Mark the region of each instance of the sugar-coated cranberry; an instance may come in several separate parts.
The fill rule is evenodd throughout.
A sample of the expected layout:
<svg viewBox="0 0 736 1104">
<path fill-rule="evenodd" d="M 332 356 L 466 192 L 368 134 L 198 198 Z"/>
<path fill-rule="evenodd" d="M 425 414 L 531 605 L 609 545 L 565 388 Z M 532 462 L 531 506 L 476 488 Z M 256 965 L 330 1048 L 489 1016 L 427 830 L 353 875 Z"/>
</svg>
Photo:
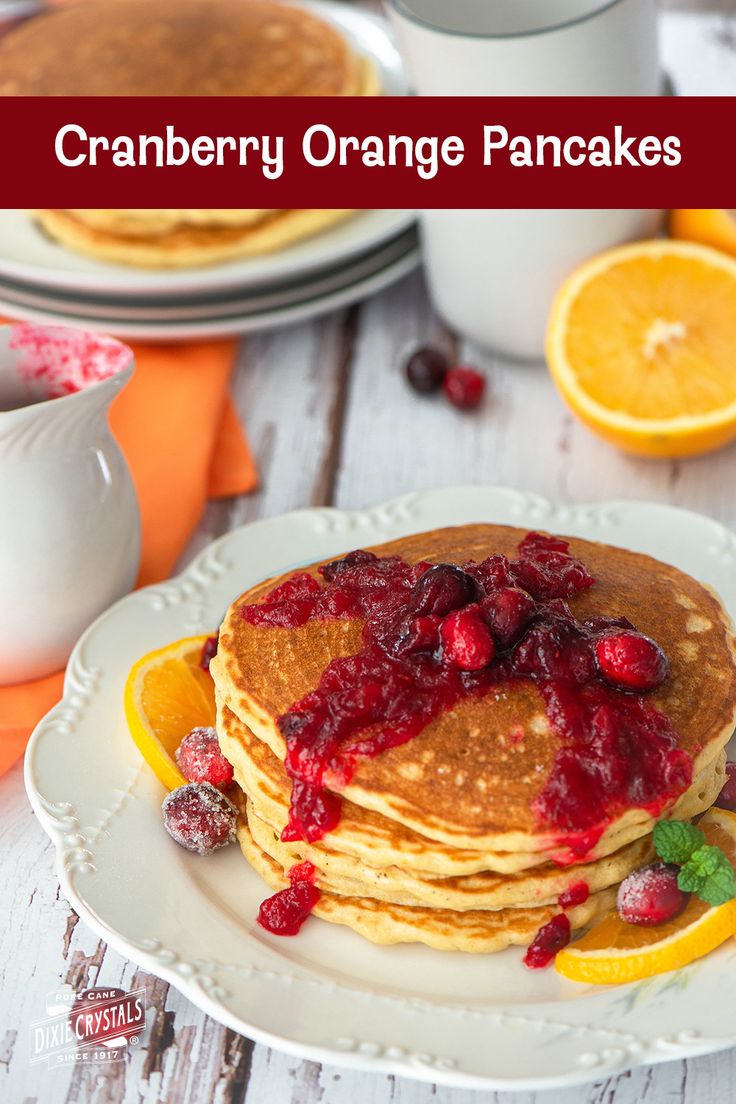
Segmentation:
<svg viewBox="0 0 736 1104">
<path fill-rule="evenodd" d="M 322 566 L 319 570 L 324 579 L 330 582 L 347 570 L 377 562 L 378 558 L 375 554 L 365 550 L 357 549 L 340 558 Z"/>
<path fill-rule="evenodd" d="M 715 802 L 717 807 L 732 811 L 736 811 L 736 762 L 728 762 L 726 765 L 726 780 Z"/>
<path fill-rule="evenodd" d="M 210 662 L 217 652 L 218 644 L 218 634 L 206 638 L 200 653 L 200 667 L 204 670 L 209 671 Z"/>
<path fill-rule="evenodd" d="M 232 803 L 217 789 L 208 783 L 189 783 L 170 792 L 164 799 L 162 806 L 164 826 L 169 835 L 179 844 L 189 850 L 201 854 L 207 854 L 235 840 L 237 811 Z"/>
<path fill-rule="evenodd" d="M 485 376 L 475 369 L 464 366 L 456 366 L 448 370 L 442 386 L 447 399 L 457 408 L 465 410 L 475 409 L 479 406 L 484 396 L 486 384 Z"/>
<path fill-rule="evenodd" d="M 561 913 L 554 917 L 537 932 L 532 942 L 527 949 L 523 962 L 529 969 L 537 969 L 545 967 L 553 960 L 557 953 L 569 943 L 571 934 L 571 924 L 566 914 Z"/>
<path fill-rule="evenodd" d="M 482 606 L 487 622 L 498 644 L 503 648 L 507 648 L 517 641 L 535 613 L 536 604 L 529 594 L 517 587 L 504 587 L 493 592 L 484 599 Z"/>
<path fill-rule="evenodd" d="M 472 576 L 460 568 L 451 564 L 442 563 L 434 566 L 422 575 L 414 585 L 409 602 L 409 608 L 414 616 L 436 615 L 441 617 L 474 601 L 477 596 L 477 585 Z"/>
<path fill-rule="evenodd" d="M 495 647 L 492 635 L 486 623 L 481 610 L 477 605 L 473 605 L 449 613 L 442 622 L 440 629 L 443 662 L 449 666 L 462 670 L 471 671 L 480 670 L 491 662 L 495 654 Z"/>
<path fill-rule="evenodd" d="M 183 740 L 175 752 L 175 758 L 181 772 L 191 782 L 207 782 L 219 789 L 225 788 L 233 782 L 233 768 L 220 749 L 216 731 L 214 727 L 196 727 Z"/>
<path fill-rule="evenodd" d="M 599 671 L 609 682 L 618 687 L 641 692 L 651 690 L 661 685 L 667 676 L 669 668 L 667 657 L 656 642 L 636 631 L 624 630 L 605 634 L 595 644 L 595 653 Z"/>
<path fill-rule="evenodd" d="M 442 351 L 434 347 L 424 346 L 414 351 L 406 362 L 405 370 L 407 379 L 411 387 L 419 393 L 426 394 L 434 393 L 441 388 L 448 369 L 448 359 Z"/>
<path fill-rule="evenodd" d="M 677 882 L 679 870 L 678 865 L 655 862 L 629 874 L 620 884 L 617 897 L 617 907 L 620 917 L 627 923 L 643 926 L 655 926 L 664 924 L 678 916 L 685 909 L 690 896 L 680 889 Z"/>
</svg>

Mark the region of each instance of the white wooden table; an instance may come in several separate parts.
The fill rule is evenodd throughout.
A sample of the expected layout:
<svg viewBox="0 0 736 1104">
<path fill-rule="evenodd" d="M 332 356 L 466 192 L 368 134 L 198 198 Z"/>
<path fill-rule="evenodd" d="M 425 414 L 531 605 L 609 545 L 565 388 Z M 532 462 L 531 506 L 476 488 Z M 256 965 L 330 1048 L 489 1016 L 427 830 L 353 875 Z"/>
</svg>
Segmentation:
<svg viewBox="0 0 736 1104">
<path fill-rule="evenodd" d="M 460 344 L 434 318 L 418 274 L 366 303 L 316 322 L 244 341 L 232 388 L 261 468 L 263 490 L 248 498 L 211 504 L 184 560 L 215 536 L 241 523 L 306 505 L 367 506 L 409 490 L 460 482 L 517 485 L 567 503 L 622 497 L 668 502 L 700 510 L 736 528 L 736 446 L 702 459 L 662 464 L 624 457 L 590 435 L 563 407 L 542 365 L 514 365 Z M 436 1098 L 446 1104 L 473 1104 L 481 1095 L 300 1062 L 227 1031 L 193 1007 L 169 986 L 120 957 L 86 929 L 59 894 L 50 844 L 27 806 L 20 765 L 0 781 L 0 1100 L 5 1104 L 240 1104 L 411 1104 Z M 39 1070 L 28 1062 L 28 1025 L 43 1014 L 45 995 L 59 984 L 147 987 L 151 1015 L 146 1037 L 127 1062 L 98 1069 Z M 498 1104 L 604 1104 L 699 1104 L 736 1102 L 736 1049 L 705 1058 L 644 1069 L 577 1090 L 539 1094 L 488 1094 Z M 405 349 L 423 341 L 437 341 L 487 370 L 490 394 L 484 409 L 465 416 L 439 401 L 423 400 L 408 392 L 398 368 Z M 700 7 L 736 13 L 736 0 L 715 0 Z M 723 20 L 723 36 L 735 44 L 734 24 Z"/>
</svg>

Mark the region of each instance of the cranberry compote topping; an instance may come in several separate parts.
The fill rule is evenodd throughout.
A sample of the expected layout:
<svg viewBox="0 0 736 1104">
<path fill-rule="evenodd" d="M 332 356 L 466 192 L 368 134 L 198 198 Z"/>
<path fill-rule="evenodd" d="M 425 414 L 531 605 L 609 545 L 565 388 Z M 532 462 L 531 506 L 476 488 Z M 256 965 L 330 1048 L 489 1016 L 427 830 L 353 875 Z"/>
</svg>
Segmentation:
<svg viewBox="0 0 736 1104">
<path fill-rule="evenodd" d="M 474 601 L 478 592 L 476 583 L 471 575 L 454 565 L 442 563 L 431 567 L 422 575 L 414 586 L 409 601 L 409 607 L 415 616 L 437 615 L 441 617 Z"/>
<path fill-rule="evenodd" d="M 571 885 L 558 896 L 558 906 L 563 910 L 572 908 L 581 904 L 588 900 L 590 892 L 588 884 L 584 881 L 579 881 Z"/>
<path fill-rule="evenodd" d="M 200 666 L 204 671 L 209 671 L 210 661 L 216 655 L 218 646 L 218 635 L 213 635 L 206 639 L 202 647 L 200 655 Z"/>
<path fill-rule="evenodd" d="M 296 935 L 318 901 L 321 893 L 314 884 L 315 867 L 309 862 L 304 862 L 292 867 L 289 872 L 290 886 L 276 893 L 261 903 L 257 917 L 259 924 L 273 934 L 284 936 L 292 936 Z"/>
<path fill-rule="evenodd" d="M 726 781 L 723 786 L 715 803 L 717 807 L 732 811 L 736 811 L 736 762 L 728 762 L 726 765 Z"/>
<path fill-rule="evenodd" d="M 602 676 L 614 685 L 626 689 L 644 692 L 654 689 L 662 684 L 668 673 L 669 667 L 668 660 L 661 648 L 651 638 L 630 629 L 605 633 L 597 642 L 595 648 L 596 659 Z"/>
<path fill-rule="evenodd" d="M 571 934 L 571 927 L 569 919 L 563 912 L 552 918 L 549 922 L 539 929 L 532 942 L 527 949 L 523 961 L 526 966 L 531 969 L 537 969 L 545 967 L 553 960 L 557 953 L 569 943 Z"/>
<path fill-rule="evenodd" d="M 340 798 L 334 794 L 347 784 L 359 762 L 416 737 L 433 719 L 465 697 L 481 695 L 505 680 L 526 679 L 536 682 L 561 745 L 534 809 L 542 828 L 554 830 L 554 841 L 575 859 L 589 853 L 612 818 L 625 808 L 639 806 L 656 815 L 692 782 L 691 759 L 677 747 L 677 737 L 666 717 L 640 693 L 626 692 L 601 678 L 596 648 L 602 638 L 635 631 L 626 619 L 577 619 L 565 600 L 594 584 L 592 576 L 561 539 L 531 532 L 522 542 L 515 560 L 499 554 L 463 565 L 422 563 L 411 565 L 397 557 L 378 558 L 372 553 L 354 552 L 320 569 L 325 583 L 302 571 L 268 594 L 261 603 L 242 607 L 243 616 L 254 625 L 297 627 L 312 619 L 355 618 L 364 622 L 362 648 L 357 654 L 332 660 L 315 690 L 294 705 L 277 721 L 287 746 L 286 769 L 292 781 L 291 815 L 282 839 L 317 841 L 336 826 L 340 815 Z"/>
<path fill-rule="evenodd" d="M 678 885 L 679 866 L 656 862 L 631 873 L 620 884 L 617 897 L 617 907 L 620 917 L 627 923 L 643 926 L 655 926 L 663 924 L 673 919 L 683 911 L 689 900 L 689 895 L 681 890 Z"/>
<path fill-rule="evenodd" d="M 455 366 L 450 369 L 445 376 L 442 386 L 447 399 L 457 408 L 466 410 L 473 409 L 479 406 L 484 396 L 486 384 L 485 376 L 475 369 L 464 366 Z"/>
<path fill-rule="evenodd" d="M 459 670 L 477 671 L 487 666 L 495 656 L 495 646 L 492 635 L 479 606 L 471 605 L 447 615 L 441 625 L 440 632 L 443 662 Z"/>
</svg>

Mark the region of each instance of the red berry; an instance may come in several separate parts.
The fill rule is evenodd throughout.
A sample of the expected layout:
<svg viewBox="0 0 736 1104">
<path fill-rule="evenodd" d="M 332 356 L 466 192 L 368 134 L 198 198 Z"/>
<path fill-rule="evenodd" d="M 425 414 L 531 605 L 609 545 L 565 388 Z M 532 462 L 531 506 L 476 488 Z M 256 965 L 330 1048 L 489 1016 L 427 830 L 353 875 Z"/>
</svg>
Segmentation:
<svg viewBox="0 0 736 1104">
<path fill-rule="evenodd" d="M 296 935 L 318 901 L 320 896 L 320 890 L 308 880 L 297 881 L 263 901 L 258 912 L 258 923 L 269 932 L 282 936 L 292 936 Z"/>
<path fill-rule="evenodd" d="M 504 649 L 516 642 L 536 611 L 536 604 L 529 594 L 519 588 L 513 587 L 505 587 L 491 593 L 482 603 L 484 614 L 496 640 Z"/>
<path fill-rule="evenodd" d="M 448 665 L 462 670 L 473 671 L 478 670 L 488 665 L 495 656 L 495 647 L 493 638 L 480 609 L 476 604 L 447 614 L 440 627 L 443 660 Z"/>
<path fill-rule="evenodd" d="M 215 728 L 209 727 L 196 727 L 183 740 L 175 752 L 175 758 L 180 770 L 190 782 L 206 782 L 220 789 L 226 788 L 233 782 L 233 768 L 221 752 Z"/>
<path fill-rule="evenodd" d="M 558 904 L 561 909 L 569 909 L 584 903 L 588 899 L 590 892 L 588 884 L 584 881 L 578 881 L 568 886 L 558 897 Z"/>
<path fill-rule="evenodd" d="M 218 646 L 218 634 L 206 638 L 200 654 L 200 667 L 204 670 L 209 671 L 210 661 L 216 655 Z"/>
<path fill-rule="evenodd" d="M 730 762 L 726 764 L 726 781 L 723 786 L 715 803 L 717 807 L 732 811 L 736 811 L 736 762 Z"/>
<path fill-rule="evenodd" d="M 570 920 L 563 912 L 552 918 L 549 922 L 539 929 L 532 942 L 527 949 L 523 962 L 529 969 L 536 969 L 545 967 L 554 959 L 555 955 L 569 943 L 571 932 Z"/>
<path fill-rule="evenodd" d="M 446 396 L 451 403 L 458 408 L 466 410 L 477 408 L 483 399 L 486 385 L 485 377 L 479 372 L 473 368 L 461 366 L 455 366 L 448 371 L 444 379 L 443 388 Z"/>
<path fill-rule="evenodd" d="M 607 633 L 595 643 L 595 653 L 599 671 L 609 682 L 618 687 L 641 692 L 651 690 L 661 685 L 667 676 L 669 668 L 667 657 L 656 642 L 636 631 L 623 630 L 619 632 Z"/>
<path fill-rule="evenodd" d="M 433 566 L 421 576 L 413 586 L 409 602 L 409 608 L 415 617 L 432 615 L 443 616 L 476 600 L 478 590 L 476 582 L 471 575 L 453 564 L 441 563 Z"/>
<path fill-rule="evenodd" d="M 418 349 L 410 356 L 406 364 L 405 370 L 408 382 L 413 389 L 419 393 L 426 394 L 436 392 L 441 388 L 447 372 L 448 366 L 447 356 L 438 349 L 427 346 Z"/>
<path fill-rule="evenodd" d="M 689 899 L 689 894 L 682 892 L 677 883 L 679 869 L 677 865 L 655 862 L 632 873 L 620 883 L 617 898 L 617 908 L 621 919 L 628 923 L 643 926 L 654 926 L 664 924 L 678 916 L 685 908 Z"/>
<path fill-rule="evenodd" d="M 188 850 L 201 854 L 207 854 L 235 840 L 237 810 L 221 792 L 208 783 L 190 783 L 174 790 L 167 795 L 162 804 L 164 827 L 173 839 Z"/>
</svg>

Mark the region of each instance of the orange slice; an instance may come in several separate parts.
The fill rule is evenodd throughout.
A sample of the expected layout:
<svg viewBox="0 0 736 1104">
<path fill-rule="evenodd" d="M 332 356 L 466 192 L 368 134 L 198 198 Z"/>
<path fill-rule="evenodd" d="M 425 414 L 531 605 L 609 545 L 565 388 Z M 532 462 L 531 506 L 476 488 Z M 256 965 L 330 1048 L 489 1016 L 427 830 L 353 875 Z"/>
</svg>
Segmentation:
<svg viewBox="0 0 736 1104">
<path fill-rule="evenodd" d="M 736 933 L 736 898 L 713 908 L 693 895 L 684 911 L 670 922 L 654 927 L 641 927 L 621 921 L 616 910 L 610 913 L 579 939 L 557 954 L 554 964 L 559 973 L 571 980 L 592 984 L 610 984 L 634 981 L 681 967 L 705 955 Z M 722 848 L 736 867 L 736 814 L 713 808 L 698 823 L 708 842 Z"/>
<path fill-rule="evenodd" d="M 210 675 L 199 666 L 201 651 L 207 636 L 182 639 L 144 656 L 131 669 L 124 690 L 124 707 L 130 733 L 146 761 L 165 787 L 173 789 L 187 782 L 174 761 L 174 753 L 184 737 L 195 727 L 215 725 L 214 685 Z"/>
<path fill-rule="evenodd" d="M 671 212 L 669 230 L 672 237 L 711 246 L 736 256 L 736 211 L 725 209 L 676 209 Z"/>
<path fill-rule="evenodd" d="M 736 438 L 736 259 L 707 247 L 686 241 L 644 241 L 610 251 L 584 264 L 565 282 L 554 302 L 547 333 L 547 359 L 557 387 L 573 411 L 600 436 L 627 451 L 657 457 L 676 457 L 706 452 Z"/>
</svg>

